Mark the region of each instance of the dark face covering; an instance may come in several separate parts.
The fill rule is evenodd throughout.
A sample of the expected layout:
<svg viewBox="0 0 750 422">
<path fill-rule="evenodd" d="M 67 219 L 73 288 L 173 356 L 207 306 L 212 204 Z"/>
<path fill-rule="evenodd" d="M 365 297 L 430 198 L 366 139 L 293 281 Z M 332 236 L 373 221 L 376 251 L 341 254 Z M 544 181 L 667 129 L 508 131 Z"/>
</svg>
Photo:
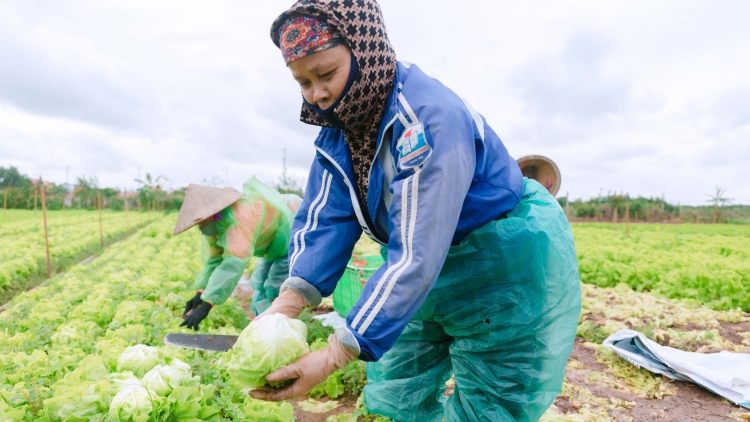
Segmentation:
<svg viewBox="0 0 750 422">
<path fill-rule="evenodd" d="M 271 28 L 272 41 L 278 46 L 281 27 L 294 16 L 307 15 L 325 21 L 344 38 L 353 55 L 353 64 L 347 87 L 334 105 L 325 110 L 318 109 L 303 100 L 300 120 L 309 124 L 340 129 L 344 133 L 352 160 L 354 174 L 361 205 L 365 205 L 369 181 L 369 171 L 374 157 L 379 127 L 385 111 L 387 99 L 394 85 L 396 62 L 395 53 L 388 39 L 379 4 L 374 0 L 300 0 L 276 19 Z"/>
<path fill-rule="evenodd" d="M 338 99 L 329 107 L 325 109 L 321 109 L 310 103 L 303 97 L 304 105 L 315 113 L 323 117 L 330 126 L 341 130 L 345 130 L 345 126 L 343 122 L 338 119 L 336 111 L 340 104 L 343 98 L 345 98 L 352 85 L 358 76 L 359 71 L 355 57 L 352 54 L 351 59 L 351 65 L 347 83 Z"/>
<path fill-rule="evenodd" d="M 199 228 L 202 234 L 206 236 L 212 237 L 218 235 L 218 229 L 215 221 L 212 220 L 204 226 L 200 226 Z"/>
</svg>

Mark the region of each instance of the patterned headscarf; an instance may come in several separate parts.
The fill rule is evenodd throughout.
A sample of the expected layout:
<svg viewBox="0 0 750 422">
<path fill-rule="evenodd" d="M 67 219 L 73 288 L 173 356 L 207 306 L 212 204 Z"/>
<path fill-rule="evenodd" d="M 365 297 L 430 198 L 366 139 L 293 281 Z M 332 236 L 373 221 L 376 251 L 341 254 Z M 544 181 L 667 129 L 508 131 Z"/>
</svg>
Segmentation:
<svg viewBox="0 0 750 422">
<path fill-rule="evenodd" d="M 369 171 L 375 154 L 378 130 L 385 111 L 387 99 L 394 85 L 396 65 L 396 54 L 388 38 L 380 7 L 376 0 L 299 0 L 292 7 L 277 18 L 271 27 L 271 38 L 276 45 L 280 47 L 280 34 L 282 26 L 295 16 L 304 15 L 326 22 L 342 36 L 351 50 L 359 70 L 354 81 L 335 107 L 333 113 L 347 139 L 347 143 L 352 158 L 353 168 L 361 206 L 365 209 L 369 179 Z M 322 114 L 309 105 L 303 102 L 300 120 L 309 124 L 328 127 L 335 127 Z"/>
<path fill-rule="evenodd" d="M 303 15 L 299 15 L 291 18 L 281 26 L 279 44 L 286 64 L 303 57 L 345 43 L 341 35 L 326 23 L 312 17 Z"/>
</svg>

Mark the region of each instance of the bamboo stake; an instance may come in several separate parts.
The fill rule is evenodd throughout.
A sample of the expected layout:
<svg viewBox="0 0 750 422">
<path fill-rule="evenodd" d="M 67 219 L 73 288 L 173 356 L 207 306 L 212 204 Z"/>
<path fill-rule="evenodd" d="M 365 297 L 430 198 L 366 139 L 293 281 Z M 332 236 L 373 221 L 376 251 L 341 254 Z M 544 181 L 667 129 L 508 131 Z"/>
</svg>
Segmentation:
<svg viewBox="0 0 750 422">
<path fill-rule="evenodd" d="M 100 238 L 100 246 L 103 250 L 104 247 L 103 240 L 103 234 L 102 219 L 101 208 L 102 204 L 101 199 L 101 193 L 99 190 L 97 193 L 98 215 L 99 213 Z"/>
<path fill-rule="evenodd" d="M 614 209 L 613 216 L 613 229 L 616 229 L 616 225 L 618 221 L 618 207 L 616 204 Z"/>
<path fill-rule="evenodd" d="M 626 213 L 625 217 L 626 227 L 626 238 L 629 234 L 629 202 L 626 202 L 626 210 L 625 208 Z"/>
<path fill-rule="evenodd" d="M 717 224 L 718 209 L 718 205 L 716 204 L 714 209 L 713 220 L 713 224 Z"/>
<path fill-rule="evenodd" d="M 3 219 L 4 221 L 6 216 L 7 200 L 7 190 L 8 189 L 4 190 L 4 197 L 3 214 Z"/>
<path fill-rule="evenodd" d="M 38 191 L 34 190 L 34 212 L 36 211 L 37 207 L 37 192 Z M 40 179 L 41 181 L 41 178 Z"/>
<path fill-rule="evenodd" d="M 128 203 L 126 191 L 123 191 L 124 203 L 126 216 L 126 220 L 127 232 L 129 236 L 130 234 L 129 218 L 128 213 Z"/>
<path fill-rule="evenodd" d="M 49 247 L 48 230 L 47 223 L 46 202 L 46 198 L 44 186 L 42 179 L 40 178 L 41 184 L 40 182 L 41 197 L 43 218 L 45 239 L 46 259 L 47 277 L 50 278 L 51 276 L 51 260 Z"/>
<path fill-rule="evenodd" d="M 140 196 L 137 196 L 137 201 L 139 217 L 139 225 L 142 225 L 142 212 Z"/>
</svg>

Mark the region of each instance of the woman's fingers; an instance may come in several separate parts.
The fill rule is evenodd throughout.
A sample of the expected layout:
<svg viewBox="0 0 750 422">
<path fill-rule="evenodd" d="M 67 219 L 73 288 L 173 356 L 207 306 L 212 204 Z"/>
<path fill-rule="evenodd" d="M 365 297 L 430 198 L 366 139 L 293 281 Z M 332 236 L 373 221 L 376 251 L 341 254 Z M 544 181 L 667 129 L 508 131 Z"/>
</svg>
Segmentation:
<svg viewBox="0 0 750 422">
<path fill-rule="evenodd" d="M 250 396 L 257 399 L 268 401 L 280 401 L 292 399 L 294 395 L 293 390 L 294 383 L 292 385 L 283 389 L 276 389 L 268 386 L 264 386 L 254 390 L 250 391 Z"/>
<path fill-rule="evenodd" d="M 300 378 L 301 374 L 296 364 L 293 363 L 277 370 L 267 375 L 266 378 L 267 382 L 272 383 L 277 383 L 289 380 L 296 379 Z"/>
</svg>

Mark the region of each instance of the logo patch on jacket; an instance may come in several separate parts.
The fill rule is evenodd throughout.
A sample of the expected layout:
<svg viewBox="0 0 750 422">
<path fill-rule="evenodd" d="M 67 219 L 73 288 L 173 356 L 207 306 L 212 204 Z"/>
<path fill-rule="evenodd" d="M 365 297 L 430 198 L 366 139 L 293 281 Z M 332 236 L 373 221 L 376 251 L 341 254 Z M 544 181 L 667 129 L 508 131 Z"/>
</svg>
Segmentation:
<svg viewBox="0 0 750 422">
<path fill-rule="evenodd" d="M 399 160 L 401 168 L 411 168 L 420 166 L 430 157 L 433 151 L 426 139 L 424 131 L 424 127 L 422 123 L 418 123 L 407 128 L 399 139 L 397 144 L 397 148 L 399 152 Z"/>
</svg>

